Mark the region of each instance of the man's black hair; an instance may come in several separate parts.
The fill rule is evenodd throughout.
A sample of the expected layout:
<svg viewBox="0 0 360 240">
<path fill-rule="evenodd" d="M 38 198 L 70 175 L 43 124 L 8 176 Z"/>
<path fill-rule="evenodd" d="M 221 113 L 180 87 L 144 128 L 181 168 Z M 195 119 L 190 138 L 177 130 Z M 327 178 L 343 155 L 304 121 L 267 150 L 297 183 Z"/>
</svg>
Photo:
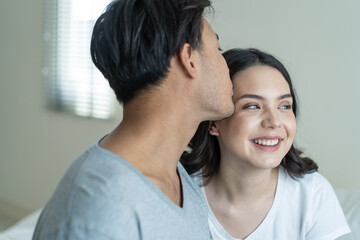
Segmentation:
<svg viewBox="0 0 360 240">
<path fill-rule="evenodd" d="M 169 70 L 171 58 L 177 54 L 180 49 L 185 43 L 189 43 L 192 49 L 199 49 L 202 43 L 203 15 L 204 9 L 211 5 L 210 0 L 116 0 L 109 4 L 105 11 L 97 20 L 94 27 L 91 42 L 91 55 L 94 63 L 108 81 L 111 87 L 114 91 L 119 102 L 125 104 L 136 96 L 136 94 L 150 86 L 159 85 Z"/>
</svg>

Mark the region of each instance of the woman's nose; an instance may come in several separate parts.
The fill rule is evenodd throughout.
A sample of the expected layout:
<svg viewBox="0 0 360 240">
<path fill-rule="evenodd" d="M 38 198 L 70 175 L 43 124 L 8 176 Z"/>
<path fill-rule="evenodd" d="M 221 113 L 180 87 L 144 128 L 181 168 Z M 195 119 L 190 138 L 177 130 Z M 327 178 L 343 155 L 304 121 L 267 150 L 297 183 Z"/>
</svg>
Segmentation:
<svg viewBox="0 0 360 240">
<path fill-rule="evenodd" d="M 281 121 L 279 117 L 275 111 L 273 111 L 269 110 L 264 113 L 264 119 L 262 121 L 262 126 L 265 128 L 274 128 L 272 129 L 279 128 L 281 125 Z"/>
</svg>

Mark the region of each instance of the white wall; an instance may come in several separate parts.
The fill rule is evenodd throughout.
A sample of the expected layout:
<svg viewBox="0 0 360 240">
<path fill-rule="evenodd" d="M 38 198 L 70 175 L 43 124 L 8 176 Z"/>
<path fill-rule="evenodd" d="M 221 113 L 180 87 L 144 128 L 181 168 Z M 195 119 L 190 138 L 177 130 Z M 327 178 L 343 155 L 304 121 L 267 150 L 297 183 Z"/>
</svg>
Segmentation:
<svg viewBox="0 0 360 240">
<path fill-rule="evenodd" d="M 360 134 L 359 89 L 360 39 L 358 28 L 360 21 L 360 15 L 356 13 L 360 7 L 360 3 L 355 0 L 331 1 L 309 0 L 267 1 L 245 0 L 214 0 L 215 14 L 210 20 L 215 30 L 220 36 L 223 50 L 233 47 L 256 47 L 273 53 L 285 64 L 293 78 L 300 101 L 299 131 L 297 138 L 297 145 L 302 147 L 306 153 L 318 162 L 321 171 L 335 187 L 360 187 L 359 175 L 360 163 L 357 153 L 357 139 Z M 44 100 L 44 84 L 41 75 L 43 60 L 43 0 L 1 0 L 0 6 L 0 200 L 9 202 L 24 209 L 33 210 L 41 206 L 47 201 L 63 173 L 72 160 L 88 146 L 115 127 L 121 117 L 120 109 L 118 120 L 106 121 L 75 117 L 46 110 Z"/>
</svg>

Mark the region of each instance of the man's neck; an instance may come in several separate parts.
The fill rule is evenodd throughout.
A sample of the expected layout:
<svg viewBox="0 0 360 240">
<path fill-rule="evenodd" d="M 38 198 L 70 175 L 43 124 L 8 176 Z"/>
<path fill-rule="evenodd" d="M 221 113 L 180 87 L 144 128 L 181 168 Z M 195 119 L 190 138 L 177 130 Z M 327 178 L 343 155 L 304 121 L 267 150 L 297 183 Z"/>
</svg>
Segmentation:
<svg viewBox="0 0 360 240">
<path fill-rule="evenodd" d="M 181 205 L 181 184 L 177 170 L 177 165 L 181 155 L 198 127 L 198 123 L 192 120 L 187 113 L 183 111 L 181 106 L 165 106 L 172 103 L 164 103 L 160 106 L 154 107 L 147 104 L 141 106 L 137 104 L 124 106 L 124 116 L 123 120 L 118 127 L 114 129 L 111 133 L 100 142 L 100 146 L 118 155 L 135 167 L 152 181 L 156 185 L 176 204 Z M 170 189 L 174 189 L 175 186 L 177 190 L 171 192 Z"/>
</svg>

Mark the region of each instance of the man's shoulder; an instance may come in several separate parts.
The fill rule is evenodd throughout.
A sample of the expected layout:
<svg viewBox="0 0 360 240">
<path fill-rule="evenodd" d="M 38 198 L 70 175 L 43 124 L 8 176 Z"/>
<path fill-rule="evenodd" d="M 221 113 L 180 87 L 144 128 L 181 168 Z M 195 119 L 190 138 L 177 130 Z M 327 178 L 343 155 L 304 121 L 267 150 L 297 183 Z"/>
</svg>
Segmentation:
<svg viewBox="0 0 360 240">
<path fill-rule="evenodd" d="M 62 234 L 70 234 L 75 239 L 79 239 L 86 234 L 91 234 L 88 236 L 97 236 L 97 239 L 108 239 L 107 236 L 122 236 L 115 233 L 116 229 L 127 229 L 127 232 L 136 234 L 138 230 L 130 228 L 136 228 L 137 224 L 137 213 L 139 206 L 144 204 L 143 194 L 147 191 L 146 186 L 137 172 L 122 159 L 114 154 L 102 150 L 97 146 L 91 146 L 76 159 L 67 170 L 52 196 L 46 205 L 39 219 L 36 234 L 43 236 L 49 236 L 45 239 L 61 239 Z"/>
<path fill-rule="evenodd" d="M 86 208 L 82 208 L 78 207 L 73 209 L 71 213 L 66 215 L 45 207 L 40 217 L 35 230 L 33 239 L 50 239 L 54 240 L 59 239 L 114 239 L 114 235 L 122 239 L 139 239 L 139 232 L 137 228 L 139 222 L 130 206 L 120 207 L 125 205 L 120 203 L 118 209 L 109 208 L 105 206 L 100 207 L 98 206 L 89 206 Z"/>
<path fill-rule="evenodd" d="M 119 197 L 127 192 L 126 191 L 132 189 L 131 185 L 135 184 L 139 184 L 139 177 L 134 168 L 120 157 L 97 146 L 93 145 L 76 158 L 67 170 L 58 185 L 54 195 L 66 195 L 66 198 L 74 201 L 79 197 L 84 196 L 84 199 L 91 199 L 91 200 L 104 198 L 115 197 L 116 194 Z M 111 191 L 114 189 L 121 189 L 121 191 Z"/>
<path fill-rule="evenodd" d="M 86 203 L 95 206 L 98 204 L 104 207 L 110 204 L 114 204 L 117 206 L 121 206 L 124 204 L 118 204 L 123 202 L 135 204 L 138 202 L 135 199 L 146 192 L 149 188 L 144 175 L 142 174 L 134 167 L 117 155 L 99 147 L 97 144 L 89 148 L 75 160 L 73 165 L 68 170 L 60 184 L 68 185 L 68 193 L 69 198 L 72 198 L 73 204 L 79 202 L 83 205 Z"/>
</svg>

